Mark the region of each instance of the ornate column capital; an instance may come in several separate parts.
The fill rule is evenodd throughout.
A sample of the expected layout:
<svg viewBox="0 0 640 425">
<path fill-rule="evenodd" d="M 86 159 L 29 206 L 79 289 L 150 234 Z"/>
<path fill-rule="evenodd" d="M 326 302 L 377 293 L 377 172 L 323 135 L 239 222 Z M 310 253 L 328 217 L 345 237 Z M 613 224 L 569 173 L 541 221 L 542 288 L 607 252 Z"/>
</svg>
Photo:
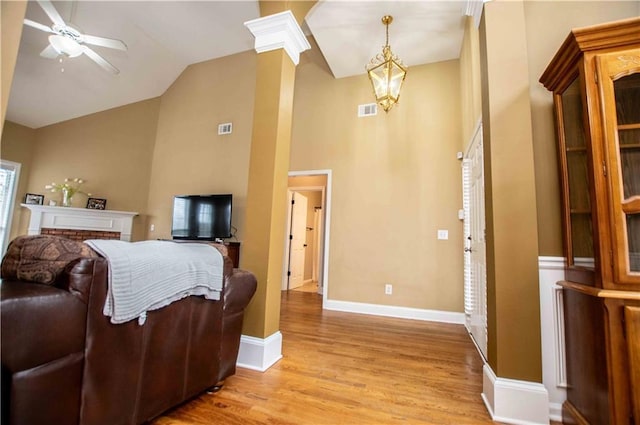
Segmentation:
<svg viewBox="0 0 640 425">
<path fill-rule="evenodd" d="M 259 53 L 283 48 L 296 66 L 299 62 L 299 57 L 300 53 L 311 48 L 302 30 L 298 24 L 292 12 L 288 10 L 286 11 L 245 22 L 244 24 L 251 32 L 255 38 L 255 51 Z"/>
</svg>

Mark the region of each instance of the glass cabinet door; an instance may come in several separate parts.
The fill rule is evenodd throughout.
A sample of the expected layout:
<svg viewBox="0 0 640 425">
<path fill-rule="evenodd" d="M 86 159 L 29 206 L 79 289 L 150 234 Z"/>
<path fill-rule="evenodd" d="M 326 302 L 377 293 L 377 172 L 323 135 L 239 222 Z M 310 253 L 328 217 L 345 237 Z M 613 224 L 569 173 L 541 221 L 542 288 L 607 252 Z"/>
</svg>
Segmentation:
<svg viewBox="0 0 640 425">
<path fill-rule="evenodd" d="M 603 97 L 607 162 L 610 168 L 611 194 L 613 222 L 613 240 L 614 272 L 620 283 L 640 283 L 640 48 L 624 52 L 598 57 L 598 72 L 601 79 Z"/>
<path fill-rule="evenodd" d="M 561 165 L 566 193 L 564 198 L 565 234 L 567 259 L 569 267 L 576 266 L 590 268 L 594 268 L 594 251 L 593 230 L 589 184 L 589 176 L 587 144 L 584 127 L 583 112 L 583 105 L 579 80 L 575 79 L 559 97 L 556 101 L 560 120 L 560 145 Z"/>
</svg>

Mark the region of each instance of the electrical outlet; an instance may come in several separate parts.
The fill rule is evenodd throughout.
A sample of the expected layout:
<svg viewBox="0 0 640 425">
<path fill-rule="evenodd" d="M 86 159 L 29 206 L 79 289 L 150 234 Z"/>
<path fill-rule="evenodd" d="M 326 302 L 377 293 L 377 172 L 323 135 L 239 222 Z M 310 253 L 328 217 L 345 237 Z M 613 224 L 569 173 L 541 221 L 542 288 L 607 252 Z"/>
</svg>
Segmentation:
<svg viewBox="0 0 640 425">
<path fill-rule="evenodd" d="M 150 230 L 151 232 L 155 231 L 155 225 L 153 224 L 150 225 Z"/>
<path fill-rule="evenodd" d="M 438 230 L 437 233 L 437 239 L 440 240 L 448 240 L 448 230 Z"/>
<path fill-rule="evenodd" d="M 392 288 L 392 284 L 385 284 L 385 294 L 387 295 L 391 295 L 393 290 Z"/>
</svg>

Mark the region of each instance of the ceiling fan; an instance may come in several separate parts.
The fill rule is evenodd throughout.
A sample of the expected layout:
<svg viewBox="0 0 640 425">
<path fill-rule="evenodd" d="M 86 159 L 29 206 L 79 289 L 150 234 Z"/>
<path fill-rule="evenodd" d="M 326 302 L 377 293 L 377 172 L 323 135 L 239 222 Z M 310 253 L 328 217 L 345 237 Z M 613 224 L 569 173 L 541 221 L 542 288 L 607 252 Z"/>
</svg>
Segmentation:
<svg viewBox="0 0 640 425">
<path fill-rule="evenodd" d="M 46 58 L 57 59 L 60 55 L 71 58 L 79 56 L 83 53 L 103 68 L 115 74 L 119 74 L 119 70 L 87 45 L 88 44 L 126 51 L 127 47 L 125 43 L 119 40 L 83 34 L 76 29 L 66 24 L 51 2 L 47 0 L 37 0 L 37 2 L 52 21 L 53 25 L 50 27 L 28 19 L 24 19 L 24 24 L 28 26 L 53 34 L 49 36 L 49 45 L 39 55 Z"/>
</svg>

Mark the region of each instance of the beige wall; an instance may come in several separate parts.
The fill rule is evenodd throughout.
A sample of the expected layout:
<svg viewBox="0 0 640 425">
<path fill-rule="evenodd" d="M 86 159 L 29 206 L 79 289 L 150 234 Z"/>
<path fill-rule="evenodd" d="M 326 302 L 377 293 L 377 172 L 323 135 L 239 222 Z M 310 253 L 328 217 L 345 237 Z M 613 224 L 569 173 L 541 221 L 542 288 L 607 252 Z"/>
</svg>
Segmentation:
<svg viewBox="0 0 640 425">
<path fill-rule="evenodd" d="M 0 108 L 1 112 L 0 119 L 0 134 L 2 134 L 9 97 L 19 45 L 22 32 L 23 22 L 26 10 L 27 1 L 2 1 L 0 4 L 0 48 L 1 54 L 0 87 L 1 99 Z"/>
<path fill-rule="evenodd" d="M 51 199 L 60 201 L 60 193 L 45 192 L 44 186 L 51 182 L 60 182 L 69 177 L 80 177 L 87 181 L 82 188 L 85 192 L 90 192 L 94 197 L 107 198 L 107 209 L 140 212 L 140 216 L 134 219 L 133 240 L 144 239 L 145 215 L 151 165 L 151 152 L 153 151 L 160 98 L 154 98 L 37 129 L 31 162 L 32 166 L 29 175 L 28 192 L 45 194 L 45 204 Z M 82 207 L 86 206 L 86 196 L 78 194 L 74 198 L 73 206 Z M 26 223 L 22 223 L 21 233 L 26 233 Z"/>
<path fill-rule="evenodd" d="M 466 152 L 482 115 L 481 91 L 480 76 L 480 63 L 479 34 L 472 17 L 467 17 L 465 23 L 465 31 L 460 56 L 460 78 L 462 137 L 463 152 Z"/>
<path fill-rule="evenodd" d="M 485 192 L 488 347 L 488 361 L 497 376 L 530 381 L 541 382 L 542 367 L 540 353 L 540 319 L 538 277 L 538 256 L 536 202 L 526 37 L 524 33 L 524 6 L 522 1 L 494 1 L 485 4 L 480 32 L 482 87 Z"/>
<path fill-rule="evenodd" d="M 256 56 L 254 52 L 247 52 L 189 66 L 163 95 L 160 108 L 148 199 L 149 224 L 155 224 L 155 232 L 147 232 L 147 238 L 170 238 L 173 199 L 174 195 L 226 193 L 233 193 L 232 225 L 238 229 L 237 238 L 243 240 L 245 210 L 255 85 Z M 233 134 L 217 136 L 217 124 L 233 122 Z"/>
<path fill-rule="evenodd" d="M 24 201 L 25 195 L 29 190 L 29 179 L 32 167 L 32 161 L 36 136 L 36 130 L 7 121 L 6 120 L 2 133 L 2 139 L 1 144 L 2 148 L 1 155 L 2 159 L 19 163 L 21 165 L 16 198 L 16 206 L 14 209 L 9 237 L 9 241 L 21 234 L 25 234 L 28 225 L 29 215 L 28 210 L 19 206 L 20 203 Z M 34 193 L 44 193 L 39 190 Z"/>
<path fill-rule="evenodd" d="M 314 44 L 312 51 L 304 53 L 297 72 L 291 157 L 291 170 L 332 169 L 332 189 L 331 233 L 328 283 L 330 299 L 462 312 L 462 224 L 457 218 L 457 211 L 461 206 L 461 170 L 455 153 L 461 150 L 459 70 L 458 60 L 409 68 L 399 105 L 386 114 L 381 110 L 376 117 L 357 118 L 357 104 L 372 103 L 372 92 L 366 75 L 335 80 Z M 449 229 L 449 241 L 436 240 L 437 229 Z M 384 283 L 394 284 L 393 296 L 384 295 Z"/>
<path fill-rule="evenodd" d="M 572 28 L 582 27 L 636 16 L 640 15 L 640 1 L 584 1 L 580 2 L 564 1 L 525 1 L 527 49 L 529 60 L 529 72 L 534 148 L 537 206 L 539 242 L 540 256 L 562 256 L 560 200 L 552 96 L 538 81 L 545 69 Z"/>
</svg>

